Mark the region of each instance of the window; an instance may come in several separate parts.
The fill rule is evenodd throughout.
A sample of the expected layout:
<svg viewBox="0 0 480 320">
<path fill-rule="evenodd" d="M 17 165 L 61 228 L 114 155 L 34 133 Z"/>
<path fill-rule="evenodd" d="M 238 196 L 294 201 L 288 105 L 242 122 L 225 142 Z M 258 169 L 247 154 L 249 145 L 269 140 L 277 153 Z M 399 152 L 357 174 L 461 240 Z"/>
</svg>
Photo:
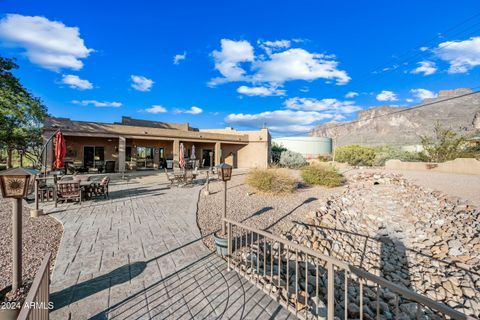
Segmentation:
<svg viewBox="0 0 480 320">
<path fill-rule="evenodd" d="M 149 147 L 137 147 L 137 158 L 140 159 L 145 160 L 143 159 L 149 160 L 153 160 L 154 156 L 154 149 Z"/>
<path fill-rule="evenodd" d="M 125 160 L 127 161 L 131 161 L 132 155 L 132 148 L 131 146 L 127 146 L 126 149 L 125 156 Z"/>
<path fill-rule="evenodd" d="M 85 146 L 84 149 L 84 166 L 87 167 L 95 167 L 103 165 L 104 161 L 104 147 L 102 146 Z"/>
</svg>

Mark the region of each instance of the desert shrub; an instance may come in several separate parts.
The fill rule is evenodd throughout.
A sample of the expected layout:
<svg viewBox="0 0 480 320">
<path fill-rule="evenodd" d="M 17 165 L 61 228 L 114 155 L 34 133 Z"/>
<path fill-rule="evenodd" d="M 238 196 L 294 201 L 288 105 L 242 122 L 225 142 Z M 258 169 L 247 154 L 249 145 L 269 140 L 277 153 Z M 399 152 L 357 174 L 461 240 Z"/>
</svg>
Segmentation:
<svg viewBox="0 0 480 320">
<path fill-rule="evenodd" d="M 375 158 L 375 151 L 373 148 L 356 145 L 351 145 L 347 146 L 336 148 L 335 153 L 335 160 L 343 163 L 347 163 L 353 166 L 361 165 L 364 166 L 372 166 Z"/>
<path fill-rule="evenodd" d="M 465 152 L 465 138 L 450 129 L 442 127 L 438 122 L 435 125 L 432 135 L 425 135 L 420 137 L 421 142 L 423 149 L 422 156 L 426 161 L 433 162 L 442 162 L 462 157 Z"/>
<path fill-rule="evenodd" d="M 323 162 L 327 162 L 332 160 L 332 157 L 328 155 L 319 155 L 317 158 L 318 161 Z"/>
<path fill-rule="evenodd" d="M 250 187 L 257 191 L 265 193 L 276 194 L 281 194 L 292 193 L 297 188 L 297 183 L 295 179 L 291 176 L 284 170 L 280 169 L 254 169 L 249 172 L 246 178 L 246 184 Z"/>
<path fill-rule="evenodd" d="M 279 164 L 284 167 L 291 168 L 299 168 L 308 164 L 305 158 L 299 153 L 288 150 L 281 153 Z"/>
<path fill-rule="evenodd" d="M 345 181 L 345 179 L 342 174 L 341 174 L 333 168 L 329 168 L 313 165 L 302 168 L 301 172 L 301 176 L 304 182 L 308 184 L 315 185 L 320 185 L 330 187 L 334 187 L 341 186 Z"/>
<path fill-rule="evenodd" d="M 393 159 L 397 159 L 403 161 L 409 162 L 413 162 L 422 161 L 421 153 L 415 152 L 403 151 L 400 147 L 390 146 L 380 146 L 378 147 L 374 147 L 375 157 L 373 163 L 374 166 L 384 166 L 386 161 Z"/>
<path fill-rule="evenodd" d="M 272 160 L 273 164 L 278 164 L 280 160 L 281 154 L 287 150 L 283 145 L 273 142 L 272 145 L 271 149 L 272 151 Z"/>
</svg>

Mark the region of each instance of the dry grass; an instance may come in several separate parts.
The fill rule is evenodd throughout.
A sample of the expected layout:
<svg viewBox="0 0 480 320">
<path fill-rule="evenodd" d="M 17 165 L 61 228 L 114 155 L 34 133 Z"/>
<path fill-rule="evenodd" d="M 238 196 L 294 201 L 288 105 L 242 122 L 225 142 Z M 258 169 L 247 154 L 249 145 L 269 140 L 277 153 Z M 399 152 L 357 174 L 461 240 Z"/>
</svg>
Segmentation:
<svg viewBox="0 0 480 320">
<path fill-rule="evenodd" d="M 269 194 L 273 194 L 278 195 L 291 193 L 295 191 L 297 187 L 297 183 L 296 179 L 289 174 L 288 171 L 280 169 L 254 169 L 248 173 L 245 181 L 247 185 L 256 191 Z"/>
</svg>

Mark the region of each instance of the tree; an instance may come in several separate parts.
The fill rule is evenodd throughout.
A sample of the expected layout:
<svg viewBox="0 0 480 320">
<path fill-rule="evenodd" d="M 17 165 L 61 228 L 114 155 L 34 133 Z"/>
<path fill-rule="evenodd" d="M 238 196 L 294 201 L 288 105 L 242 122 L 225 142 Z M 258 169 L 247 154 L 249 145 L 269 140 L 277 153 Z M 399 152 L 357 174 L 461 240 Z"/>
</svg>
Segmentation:
<svg viewBox="0 0 480 320">
<path fill-rule="evenodd" d="M 282 145 L 275 142 L 273 142 L 272 145 L 271 149 L 272 153 L 272 162 L 276 164 L 277 163 L 281 160 L 280 159 L 282 152 L 287 151 L 287 148 L 286 148 Z"/>
<path fill-rule="evenodd" d="M 425 136 L 420 136 L 421 144 L 423 148 L 422 157 L 429 162 L 442 162 L 454 159 L 463 155 L 465 138 L 450 129 L 442 127 L 437 121 L 434 127 L 433 135 L 431 136 L 423 135 Z"/>
<path fill-rule="evenodd" d="M 12 155 L 14 150 L 18 151 L 22 158 L 25 156 L 33 161 L 38 157 L 38 147 L 42 145 L 41 134 L 41 126 L 44 119 L 47 115 L 47 110 L 39 98 L 35 97 L 21 84 L 19 80 L 11 71 L 19 68 L 13 59 L 0 57 L 0 147 L 7 149 L 7 167 L 12 168 Z"/>
</svg>

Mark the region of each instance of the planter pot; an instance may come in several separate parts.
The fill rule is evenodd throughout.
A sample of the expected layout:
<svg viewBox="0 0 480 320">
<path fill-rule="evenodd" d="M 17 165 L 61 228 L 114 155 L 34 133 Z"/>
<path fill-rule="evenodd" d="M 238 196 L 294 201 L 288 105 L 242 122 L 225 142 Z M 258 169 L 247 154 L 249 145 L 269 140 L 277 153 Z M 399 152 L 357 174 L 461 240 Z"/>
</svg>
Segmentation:
<svg viewBox="0 0 480 320">
<path fill-rule="evenodd" d="M 20 309 L 0 309 L 0 320 L 16 320 L 20 311 Z"/>
<path fill-rule="evenodd" d="M 227 238 L 221 237 L 216 233 L 215 232 L 213 236 L 216 246 L 216 252 L 218 256 L 225 257 L 228 255 L 228 242 Z"/>
</svg>

